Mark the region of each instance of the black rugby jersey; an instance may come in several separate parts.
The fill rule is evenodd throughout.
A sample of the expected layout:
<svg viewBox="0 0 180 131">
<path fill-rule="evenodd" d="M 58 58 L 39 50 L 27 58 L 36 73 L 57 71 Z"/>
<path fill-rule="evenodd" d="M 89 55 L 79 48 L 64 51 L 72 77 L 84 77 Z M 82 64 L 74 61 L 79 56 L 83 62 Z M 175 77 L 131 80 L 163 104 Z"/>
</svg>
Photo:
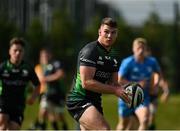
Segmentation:
<svg viewBox="0 0 180 131">
<path fill-rule="evenodd" d="M 97 68 L 94 76 L 94 79 L 100 82 L 105 83 L 109 81 L 111 79 L 112 75 L 113 72 L 117 72 L 119 67 L 119 63 L 116 57 L 117 53 L 112 51 L 112 48 L 109 52 L 97 41 L 95 41 L 88 44 L 83 48 L 81 50 L 79 53 L 78 60 L 77 68 L 77 72 L 74 84 L 72 89 L 68 96 L 68 100 L 74 101 L 86 99 L 93 101 L 96 103 L 97 103 L 101 104 L 101 94 L 90 91 L 83 88 L 82 85 L 80 77 L 79 67 L 82 66 L 89 66 Z"/>
<path fill-rule="evenodd" d="M 56 95 L 60 96 L 58 97 L 61 98 L 65 99 L 65 93 L 66 89 L 65 91 L 64 79 L 62 78 L 60 78 L 60 79 L 49 82 L 47 82 L 47 92 L 44 94 L 51 96 Z M 45 68 L 44 75 L 46 76 L 54 74 L 57 70 L 61 70 L 62 69 L 63 71 L 63 66 L 62 62 L 56 60 L 54 61 L 53 61 L 46 65 Z"/>
<path fill-rule="evenodd" d="M 16 66 L 12 64 L 11 64 L 9 60 L 6 61 L 0 64 L 0 105 L 2 105 L 6 104 L 14 106 L 15 105 L 23 110 L 23 109 L 25 105 L 26 93 L 26 88 L 29 82 L 30 81 L 31 81 L 33 85 L 37 87 L 40 84 L 37 76 L 32 67 L 28 64 L 23 61 L 22 62 L 20 65 Z"/>
</svg>

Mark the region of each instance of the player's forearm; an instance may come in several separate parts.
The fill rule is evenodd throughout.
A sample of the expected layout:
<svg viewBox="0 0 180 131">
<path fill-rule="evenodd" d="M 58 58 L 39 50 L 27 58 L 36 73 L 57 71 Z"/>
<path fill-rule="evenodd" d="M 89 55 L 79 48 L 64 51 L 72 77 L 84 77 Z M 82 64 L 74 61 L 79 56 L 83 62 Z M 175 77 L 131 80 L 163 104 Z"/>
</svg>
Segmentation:
<svg viewBox="0 0 180 131">
<path fill-rule="evenodd" d="M 167 82 L 163 80 L 162 82 L 164 83 L 161 83 L 160 87 L 162 88 L 163 92 L 163 94 L 167 95 L 168 97 L 169 93 L 169 87 Z"/>
<path fill-rule="evenodd" d="M 45 77 L 46 82 L 51 82 L 52 81 L 59 80 L 59 79 L 64 77 L 64 72 L 60 71 L 57 71 L 56 73 L 49 75 Z"/>
<path fill-rule="evenodd" d="M 40 95 L 40 86 L 39 86 L 35 88 L 31 96 L 34 100 L 35 99 Z"/>
<path fill-rule="evenodd" d="M 27 100 L 28 105 L 29 104 L 33 104 L 38 96 L 39 96 L 40 92 L 40 86 L 39 86 L 37 87 L 36 87 L 31 95 Z"/>
</svg>

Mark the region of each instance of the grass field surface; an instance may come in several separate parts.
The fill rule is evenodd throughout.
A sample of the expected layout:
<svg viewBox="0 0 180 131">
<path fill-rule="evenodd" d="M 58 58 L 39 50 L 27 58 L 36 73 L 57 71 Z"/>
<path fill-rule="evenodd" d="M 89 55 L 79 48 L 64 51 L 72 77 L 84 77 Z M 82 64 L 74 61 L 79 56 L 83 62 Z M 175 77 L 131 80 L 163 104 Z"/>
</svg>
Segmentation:
<svg viewBox="0 0 180 131">
<path fill-rule="evenodd" d="M 166 103 L 160 103 L 159 101 L 159 105 L 156 118 L 157 128 L 159 130 L 180 130 L 180 108 L 180 95 L 171 95 L 169 101 Z M 115 129 L 116 125 L 118 121 L 117 103 L 117 99 L 115 96 L 109 95 L 103 95 L 103 99 L 104 115 L 107 121 L 110 123 L 111 129 Z M 25 118 L 22 127 L 22 129 L 28 129 L 33 121 L 36 117 L 38 112 L 38 103 L 35 103 L 35 104 L 31 106 L 27 106 L 25 112 Z M 76 123 L 71 117 L 66 110 L 65 114 L 67 122 L 68 122 L 69 129 L 73 130 L 76 129 Z M 49 124 L 48 129 L 51 129 L 50 125 Z"/>
</svg>

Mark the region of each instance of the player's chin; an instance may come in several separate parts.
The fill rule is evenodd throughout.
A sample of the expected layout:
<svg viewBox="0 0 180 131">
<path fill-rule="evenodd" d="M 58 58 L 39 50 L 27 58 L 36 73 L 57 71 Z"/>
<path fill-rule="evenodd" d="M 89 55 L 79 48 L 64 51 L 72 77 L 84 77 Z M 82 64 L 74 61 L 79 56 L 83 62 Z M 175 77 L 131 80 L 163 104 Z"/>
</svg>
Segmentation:
<svg viewBox="0 0 180 131">
<path fill-rule="evenodd" d="M 113 43 L 112 41 L 106 41 L 106 47 L 111 47 Z"/>
<path fill-rule="evenodd" d="M 106 39 L 106 43 L 111 45 L 113 42 L 113 40 L 111 39 L 107 40 Z"/>
</svg>

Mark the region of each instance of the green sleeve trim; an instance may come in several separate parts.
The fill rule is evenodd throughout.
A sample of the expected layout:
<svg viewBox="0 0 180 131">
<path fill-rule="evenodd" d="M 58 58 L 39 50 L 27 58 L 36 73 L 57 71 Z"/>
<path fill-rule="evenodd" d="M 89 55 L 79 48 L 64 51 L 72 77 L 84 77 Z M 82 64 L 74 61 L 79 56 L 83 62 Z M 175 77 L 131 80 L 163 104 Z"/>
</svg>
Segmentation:
<svg viewBox="0 0 180 131">
<path fill-rule="evenodd" d="M 2 95 L 2 91 L 3 89 L 2 85 L 2 81 L 0 79 L 0 95 Z"/>
</svg>

